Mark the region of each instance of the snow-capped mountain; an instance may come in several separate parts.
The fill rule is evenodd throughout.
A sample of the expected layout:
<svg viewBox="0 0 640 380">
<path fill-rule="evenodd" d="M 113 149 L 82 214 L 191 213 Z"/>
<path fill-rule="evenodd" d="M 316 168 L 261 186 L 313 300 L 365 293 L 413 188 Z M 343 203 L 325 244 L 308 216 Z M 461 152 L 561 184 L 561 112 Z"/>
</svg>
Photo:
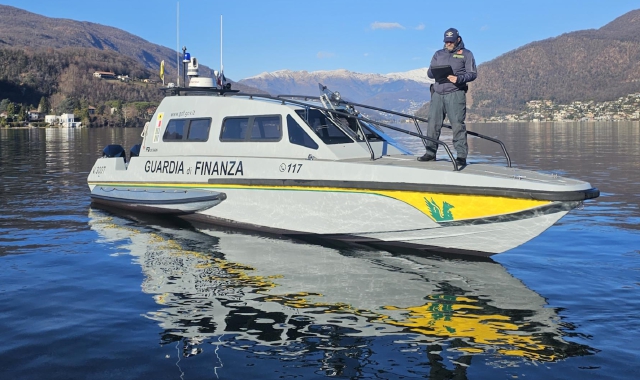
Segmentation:
<svg viewBox="0 0 640 380">
<path fill-rule="evenodd" d="M 412 80 L 418 82 L 425 83 L 428 85 L 434 83 L 434 80 L 428 77 L 427 73 L 429 68 L 425 67 L 425 68 L 416 69 L 405 72 L 401 72 L 385 74 L 384 76 L 390 78 L 395 79 Z"/>
<path fill-rule="evenodd" d="M 427 77 L 427 67 L 406 72 L 385 74 L 369 74 L 352 72 L 344 69 L 329 71 L 316 71 L 312 72 L 302 71 L 281 70 L 273 72 L 265 72 L 256 76 L 240 80 L 239 83 L 260 89 L 275 95 L 288 94 L 319 96 L 318 83 L 321 83 L 333 91 L 339 91 L 343 98 L 355 102 L 412 114 L 430 99 L 429 85 L 434 81 Z"/>
</svg>

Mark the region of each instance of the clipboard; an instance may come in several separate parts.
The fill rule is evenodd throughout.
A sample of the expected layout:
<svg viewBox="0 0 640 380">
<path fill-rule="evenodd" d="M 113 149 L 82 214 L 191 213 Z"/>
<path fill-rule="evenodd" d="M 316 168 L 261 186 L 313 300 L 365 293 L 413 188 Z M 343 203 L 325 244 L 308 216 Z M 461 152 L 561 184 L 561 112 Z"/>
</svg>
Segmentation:
<svg viewBox="0 0 640 380">
<path fill-rule="evenodd" d="M 450 75 L 454 75 L 453 71 L 450 65 L 444 65 L 442 66 L 433 66 L 431 67 L 431 71 L 433 75 L 436 82 L 439 83 L 452 83 L 446 78 Z"/>
</svg>

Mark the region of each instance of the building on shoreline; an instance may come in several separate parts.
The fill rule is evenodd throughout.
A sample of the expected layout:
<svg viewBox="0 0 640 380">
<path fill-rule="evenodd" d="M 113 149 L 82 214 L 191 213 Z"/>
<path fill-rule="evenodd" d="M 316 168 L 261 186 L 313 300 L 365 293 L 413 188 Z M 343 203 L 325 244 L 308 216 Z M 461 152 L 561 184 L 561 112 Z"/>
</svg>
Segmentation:
<svg viewBox="0 0 640 380">
<path fill-rule="evenodd" d="M 82 122 L 76 122 L 74 114 L 63 114 L 59 116 L 55 115 L 45 115 L 45 122 L 49 124 L 49 125 L 53 127 L 70 128 L 78 128 L 82 127 Z"/>
<path fill-rule="evenodd" d="M 617 100 L 604 102 L 586 101 L 575 101 L 569 104 L 556 104 L 552 101 L 548 100 L 533 100 L 526 103 L 526 108 L 522 113 L 490 117 L 484 121 L 491 122 L 512 122 L 516 121 L 531 122 L 558 121 L 636 121 L 640 120 L 640 93 L 634 93 L 617 99 Z"/>
</svg>

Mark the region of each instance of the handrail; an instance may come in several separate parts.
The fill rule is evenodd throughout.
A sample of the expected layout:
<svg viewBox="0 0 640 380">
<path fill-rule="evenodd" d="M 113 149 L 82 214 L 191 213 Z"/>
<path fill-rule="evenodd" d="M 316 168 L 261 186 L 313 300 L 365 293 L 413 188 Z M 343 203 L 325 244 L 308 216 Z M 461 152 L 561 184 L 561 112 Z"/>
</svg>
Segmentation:
<svg viewBox="0 0 640 380">
<path fill-rule="evenodd" d="M 418 122 L 416 119 L 413 119 L 415 125 L 418 132 L 418 133 L 423 134 Z M 425 147 L 426 150 L 428 148 L 427 144 L 425 140 L 422 140 L 423 144 Z"/>
<path fill-rule="evenodd" d="M 340 102 L 345 104 L 364 108 L 376 111 L 387 113 L 412 119 L 419 133 L 422 134 L 418 121 L 421 121 L 427 123 L 429 119 L 422 118 L 417 116 L 371 106 L 348 101 L 340 100 Z M 467 130 L 467 134 L 499 144 L 507 161 L 507 166 L 511 168 L 511 161 L 505 145 L 500 140 L 475 132 Z M 278 95 L 278 98 L 282 97 L 295 98 L 301 98 L 315 100 L 319 99 L 319 97 L 296 95 Z M 444 128 L 452 129 L 452 126 L 447 124 L 443 124 Z M 426 148 L 426 141 L 422 140 L 425 145 Z"/>
<path fill-rule="evenodd" d="M 440 145 L 444 148 L 451 160 L 455 171 L 459 171 L 459 168 L 447 144 L 439 140 L 417 133 L 410 131 L 384 123 L 372 120 L 361 115 L 358 116 L 348 113 L 331 109 L 324 107 L 312 105 L 299 101 L 287 99 L 286 101 L 292 104 L 299 105 L 303 107 L 311 107 L 320 110 L 333 113 L 337 115 L 349 118 L 355 118 L 356 120 L 362 120 L 374 124 L 419 138 L 423 140 L 428 140 L 438 145 Z M 241 93 L 233 93 L 232 96 L 246 96 L 252 99 L 255 98 L 261 98 L 279 101 L 285 101 L 281 98 L 268 95 Z M 364 138 L 368 142 L 365 133 Z"/>
<path fill-rule="evenodd" d="M 358 127 L 358 129 L 362 135 L 365 142 L 369 150 L 370 154 L 371 160 L 375 160 L 375 154 L 371 145 L 368 138 L 367 137 L 363 127 L 359 120 L 356 117 L 356 123 Z"/>
<path fill-rule="evenodd" d="M 394 111 L 352 102 L 348 102 L 341 99 L 339 102 L 347 106 L 355 106 L 412 119 L 418 132 L 417 134 L 400 128 L 394 127 L 384 123 L 375 121 L 364 117 L 360 114 L 356 115 L 345 113 L 324 107 L 316 106 L 293 100 L 292 99 L 299 99 L 320 101 L 320 97 L 316 96 L 300 95 L 281 95 L 275 96 L 258 94 L 242 93 L 237 90 L 210 88 L 186 88 L 175 87 L 171 88 L 161 88 L 168 94 L 172 93 L 178 95 L 182 92 L 207 92 L 216 93 L 221 96 L 245 96 L 253 99 L 254 97 L 280 101 L 285 105 L 285 101 L 305 107 L 311 107 L 358 120 L 361 120 L 416 137 L 420 138 L 424 145 L 427 146 L 426 141 L 430 141 L 443 146 L 451 159 L 456 170 L 459 170 L 450 150 L 447 145 L 437 140 L 424 135 L 421 130 L 418 121 L 428 122 L 427 119 Z M 506 158 L 508 167 L 511 167 L 511 160 L 504 144 L 499 140 L 471 131 L 466 130 L 467 134 L 494 142 L 500 145 Z M 374 160 L 373 151 L 365 134 L 364 138 Z M 453 129 L 449 124 L 443 124 L 443 127 Z M 286 100 L 282 98 L 292 98 Z"/>
</svg>

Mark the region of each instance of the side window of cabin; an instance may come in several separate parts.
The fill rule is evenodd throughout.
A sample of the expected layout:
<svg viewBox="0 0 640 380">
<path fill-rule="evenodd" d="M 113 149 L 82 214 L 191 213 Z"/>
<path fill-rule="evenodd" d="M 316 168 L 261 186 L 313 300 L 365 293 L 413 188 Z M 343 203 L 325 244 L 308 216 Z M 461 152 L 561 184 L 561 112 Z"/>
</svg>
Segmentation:
<svg viewBox="0 0 640 380">
<path fill-rule="evenodd" d="M 246 135 L 248 130 L 249 122 L 249 118 L 245 117 L 239 118 L 228 118 L 224 119 L 220 137 L 220 141 L 241 141 L 246 139 Z"/>
<path fill-rule="evenodd" d="M 310 109 L 307 115 L 307 123 L 311 128 L 322 140 L 325 144 L 338 144 L 351 143 L 355 142 L 320 111 L 315 109 Z M 304 110 L 297 110 L 299 115 L 304 118 Z"/>
<path fill-rule="evenodd" d="M 166 128 L 165 132 L 163 136 L 163 141 L 175 141 L 182 140 L 184 135 L 185 127 L 187 120 L 179 120 L 173 119 L 169 121 L 169 122 Z"/>
<path fill-rule="evenodd" d="M 220 136 L 220 141 L 250 141 L 254 142 L 258 141 L 271 142 L 280 141 L 282 137 L 282 124 L 280 115 L 273 115 L 271 116 L 232 117 L 224 119 Z"/>
<path fill-rule="evenodd" d="M 208 140 L 211 121 L 210 119 L 198 119 L 196 120 L 191 120 L 187 137 L 187 140 L 192 141 L 206 141 Z"/>
<path fill-rule="evenodd" d="M 290 143 L 294 144 L 299 145 L 313 149 L 318 149 L 318 145 L 289 114 L 287 117 L 287 126 L 289 138 Z"/>
<path fill-rule="evenodd" d="M 168 123 L 163 136 L 163 141 L 167 142 L 174 141 L 207 141 L 208 139 L 211 122 L 210 118 L 205 119 L 172 119 Z"/>
<path fill-rule="evenodd" d="M 281 140 L 282 134 L 282 128 L 280 118 L 280 116 L 257 116 L 253 118 L 250 141 L 277 141 Z"/>
</svg>

